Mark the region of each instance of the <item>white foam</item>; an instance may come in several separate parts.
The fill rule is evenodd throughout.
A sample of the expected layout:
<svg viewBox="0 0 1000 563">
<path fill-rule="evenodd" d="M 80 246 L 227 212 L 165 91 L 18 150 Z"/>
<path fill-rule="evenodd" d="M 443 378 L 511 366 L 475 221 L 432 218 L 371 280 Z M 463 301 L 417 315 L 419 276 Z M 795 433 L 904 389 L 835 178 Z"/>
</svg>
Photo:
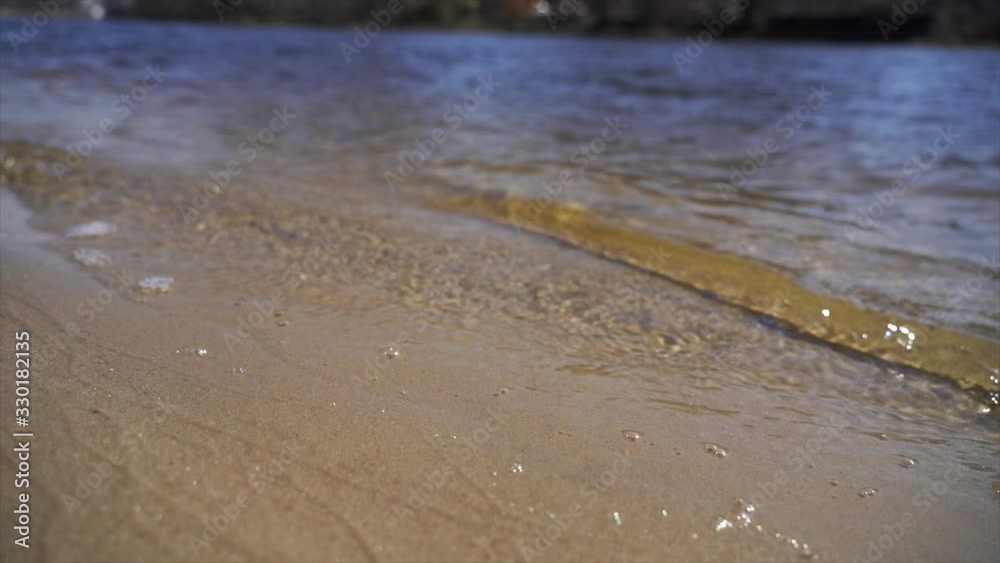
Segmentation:
<svg viewBox="0 0 1000 563">
<path fill-rule="evenodd" d="M 91 267 L 105 266 L 111 263 L 111 258 L 107 255 L 99 250 L 90 248 L 80 248 L 73 251 L 72 258 L 84 266 Z"/>
<path fill-rule="evenodd" d="M 168 292 L 173 288 L 174 278 L 170 276 L 155 276 L 143 279 L 137 283 L 137 288 L 144 293 L 164 293 Z"/>
<path fill-rule="evenodd" d="M 118 230 L 115 224 L 105 221 L 94 221 L 74 226 L 66 232 L 66 236 L 70 238 L 79 238 L 107 236 L 115 233 Z"/>
</svg>

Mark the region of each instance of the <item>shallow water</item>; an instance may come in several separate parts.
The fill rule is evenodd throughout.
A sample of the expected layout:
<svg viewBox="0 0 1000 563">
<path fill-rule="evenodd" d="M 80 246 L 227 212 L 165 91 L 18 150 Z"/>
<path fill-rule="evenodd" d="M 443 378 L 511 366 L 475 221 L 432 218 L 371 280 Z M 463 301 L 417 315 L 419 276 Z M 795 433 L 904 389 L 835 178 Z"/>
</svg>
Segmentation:
<svg viewBox="0 0 1000 563">
<path fill-rule="evenodd" d="M 70 225 L 101 220 L 117 225 L 116 235 L 82 241 L 132 272 L 173 278 L 167 295 L 122 290 L 130 299 L 180 315 L 196 312 L 234 330 L 252 302 L 280 287 L 291 296 L 275 319 L 251 334 L 267 353 L 293 366 L 324 345 L 326 323 L 346 319 L 367 336 L 373 363 L 392 357 L 433 365 L 487 365 L 500 375 L 482 393 L 522 405 L 578 405 L 580 425 L 607 430 L 617 444 L 662 441 L 679 428 L 707 462 L 724 463 L 720 482 L 749 496 L 752 478 L 770 476 L 770 462 L 820 435 L 828 464 L 795 493 L 805 506 L 820 507 L 835 474 L 855 502 L 908 498 L 955 461 L 967 469 L 962 496 L 949 500 L 986 528 L 996 521 L 996 398 L 1000 222 L 997 81 L 1000 57 L 992 50 L 753 43 L 714 44 L 681 73 L 670 58 L 683 41 L 421 32 L 385 33 L 347 64 L 338 47 L 353 34 L 330 30 L 60 21 L 47 27 L 4 70 L 3 182 L 41 213 L 40 226 L 61 233 Z M 117 124 L 83 163 L 72 168 L 67 152 L 105 117 Z M 126 115 L 113 102 L 143 81 L 151 64 L 165 75 Z M 289 123 L 251 153 L 243 142 L 276 120 L 276 110 Z M 996 542 L 971 529 L 978 553 L 996 553 Z M 728 186 L 733 165 L 751 170 L 744 185 Z M 208 358 L 226 357 L 222 338 L 204 344 Z M 466 116 L 450 107 L 476 93 L 483 93 Z M 745 164 L 752 154 L 778 146 L 762 165 Z M 533 466 L 511 456 L 505 464 L 532 476 Z M 791 525 L 797 510 L 775 510 L 770 515 Z M 431 157 L 400 163 L 422 147 L 434 147 Z M 938 156 L 909 166 L 906 161 L 932 148 Z M 807 118 L 784 117 L 812 101 Z M 614 511 L 614 525 L 628 528 L 628 515 Z M 71 257 L 77 240 L 55 246 Z M 813 87 L 831 92 L 821 105 Z M 221 173 L 232 159 L 240 172 Z"/>
<path fill-rule="evenodd" d="M 350 36 L 338 31 L 123 23 L 53 23 L 9 62 L 3 138 L 87 150 L 85 131 L 110 118 L 116 130 L 98 140 L 95 156 L 216 178 L 231 158 L 243 166 L 226 189 L 246 189 L 248 184 L 306 184 L 308 190 L 283 190 L 291 197 L 308 197 L 333 206 L 347 183 L 391 209 L 425 205 L 410 195 L 435 197 L 474 193 L 525 195 L 531 208 L 505 222 L 550 234 L 553 229 L 532 216 L 576 204 L 623 229 L 746 257 L 784 272 L 795 288 L 816 296 L 806 305 L 791 305 L 774 282 L 757 300 L 778 305 L 750 307 L 795 325 L 830 323 L 846 316 L 822 305 L 825 296 L 887 315 L 836 327 L 832 340 L 842 344 L 877 338 L 903 350 L 881 357 L 924 368 L 928 362 L 906 360 L 936 338 L 906 330 L 909 321 L 976 334 L 967 350 L 951 341 L 943 365 L 973 356 L 972 364 L 934 371 L 988 388 L 998 357 L 985 357 L 996 338 L 1000 231 L 1000 154 L 994 130 L 1000 116 L 991 79 L 1000 69 L 995 50 L 727 43 L 713 46 L 680 72 L 671 60 L 681 42 L 418 32 L 388 33 L 345 63 L 338 46 Z M 275 109 L 286 108 L 290 123 L 252 148 L 242 141 L 272 123 Z M 728 280 L 698 288 L 730 298 L 744 289 Z M 705 252 L 705 273 L 724 269 L 726 257 Z M 153 86 L 124 103 L 114 101 L 144 80 Z M 477 210 L 450 203 L 447 209 L 459 214 Z M 605 248 L 604 240 L 574 243 Z M 159 69 L 148 82 L 148 66 Z"/>
</svg>

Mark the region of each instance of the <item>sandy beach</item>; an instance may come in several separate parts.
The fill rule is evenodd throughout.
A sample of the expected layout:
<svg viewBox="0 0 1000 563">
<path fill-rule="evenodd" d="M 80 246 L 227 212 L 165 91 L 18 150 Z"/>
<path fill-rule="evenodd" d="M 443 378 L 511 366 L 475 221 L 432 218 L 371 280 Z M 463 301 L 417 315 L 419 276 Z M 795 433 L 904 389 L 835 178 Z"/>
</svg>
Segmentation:
<svg viewBox="0 0 1000 563">
<path fill-rule="evenodd" d="M 470 287 L 431 297 L 387 300 L 397 287 L 352 275 L 404 240 L 424 240 L 447 253 L 450 240 L 486 233 L 479 256 L 534 256 L 547 272 L 583 271 L 589 281 L 621 277 L 627 266 L 581 258 L 544 239 L 493 235 L 503 227 L 472 223 L 443 236 L 413 225 L 383 225 L 385 240 L 351 254 L 343 235 L 350 213 L 336 219 L 340 229 L 311 233 L 312 240 L 335 235 L 336 255 L 314 254 L 317 261 L 351 257 L 335 284 L 319 274 L 323 267 L 302 267 L 303 283 L 271 286 L 289 293 L 276 301 L 261 280 L 281 280 L 284 268 L 244 278 L 234 265 L 220 281 L 210 253 L 194 257 L 173 246 L 148 251 L 159 232 L 128 233 L 127 209 L 102 217 L 121 225 L 115 234 L 93 239 L 67 239 L 65 229 L 94 217 L 70 216 L 76 205 L 52 203 L 48 213 L 34 216 L 7 191 L 3 197 L 3 327 L 3 362 L 12 365 L 13 333 L 28 331 L 37 362 L 31 376 L 31 551 L 4 546 L 10 561 L 511 561 L 681 561 L 848 560 L 939 561 L 954 557 L 983 562 L 996 555 L 995 430 L 989 418 L 970 428 L 965 415 L 921 408 L 942 398 L 973 411 L 975 401 L 942 382 L 923 377 L 889 395 L 845 401 L 832 396 L 829 373 L 820 392 L 815 376 L 775 383 L 772 392 L 755 394 L 735 368 L 726 383 L 680 378 L 659 395 L 616 374 L 616 366 L 585 361 L 595 346 L 627 346 L 628 336 L 589 337 L 584 347 L 561 342 L 571 364 L 554 364 L 549 331 L 519 332 L 519 322 L 470 300 Z M 802 347 L 828 370 L 853 378 L 884 369 L 773 331 L 761 331 L 751 345 L 771 348 Z M 717 305 L 663 280 L 650 293 L 673 302 L 673 315 L 689 318 Z M 8 177 L 27 201 L 71 201 L 78 185 L 36 192 L 17 166 Z M 113 258 L 113 265 L 87 270 L 70 258 L 78 247 L 98 247 Z M 134 288 L 141 277 L 167 272 L 176 280 L 170 293 L 147 295 Z M 14 465 L 12 438 L 4 436 L 5 466 Z M 859 400 L 869 405 L 863 421 L 849 417 Z M 746 312 L 721 311 L 739 325 Z M 479 313 L 457 316 L 444 313 L 455 307 Z M 104 307 L 100 293 L 118 287 Z M 4 508 L 16 503 L 5 486 Z M 574 276 L 554 278 L 568 288 Z"/>
<path fill-rule="evenodd" d="M 0 141 L 0 459 L 4 562 L 722 562 L 990 562 L 1000 560 L 1000 214 L 995 97 L 996 51 L 986 47 L 718 41 L 680 71 L 671 63 L 684 38 L 506 34 L 487 31 L 386 30 L 347 61 L 338 46 L 354 36 L 344 29 L 171 22 L 58 20 L 4 61 Z"/>
</svg>

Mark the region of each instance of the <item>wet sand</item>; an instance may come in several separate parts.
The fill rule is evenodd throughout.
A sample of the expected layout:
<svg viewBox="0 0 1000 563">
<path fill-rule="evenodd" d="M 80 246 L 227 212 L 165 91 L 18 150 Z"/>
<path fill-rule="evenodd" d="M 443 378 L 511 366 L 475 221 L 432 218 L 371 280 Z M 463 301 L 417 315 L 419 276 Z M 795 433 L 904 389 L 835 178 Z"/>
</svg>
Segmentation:
<svg viewBox="0 0 1000 563">
<path fill-rule="evenodd" d="M 995 561 L 1000 559 L 1000 328 L 995 80 L 996 52 L 983 48 L 718 42 L 681 74 L 669 62 L 688 45 L 679 41 L 387 30 L 350 62 L 337 56 L 349 30 L 55 20 L 5 63 L 0 138 L 0 360 L 3 376 L 0 507 L 7 532 L 15 509 L 13 414 L 15 332 L 31 336 L 31 550 L 4 541 L 5 561 Z"/>
<path fill-rule="evenodd" d="M 58 186 L 30 175 L 33 150 L 23 150 L 4 181 L 38 213 L 31 221 L 43 240 L 19 223 L 17 209 L 5 194 L 2 251 L 2 364 L 12 366 L 13 332 L 30 331 L 34 352 L 52 357 L 32 374 L 32 549 L 3 546 L 9 561 L 828 561 L 990 561 L 1000 554 L 996 419 L 976 413 L 982 404 L 950 383 L 919 372 L 896 371 L 769 327 L 759 331 L 750 315 L 660 278 L 646 278 L 609 310 L 578 310 L 634 271 L 554 242 L 474 220 L 444 222 L 431 210 L 393 216 L 371 205 L 353 207 L 350 192 L 333 208 L 309 209 L 287 194 L 273 207 L 266 191 L 229 194 L 192 226 L 172 214 L 178 191 L 134 188 L 140 182 L 169 185 L 176 180 L 91 163 L 76 181 Z M 113 221 L 119 232 L 99 239 L 66 239 L 67 228 L 91 220 Z M 171 292 L 151 295 L 115 284 L 154 275 L 174 276 Z M 115 265 L 89 270 L 69 259 L 84 246 L 108 253 Z M 14 467 L 12 438 L 2 438 L 4 471 Z M 3 487 L 4 513 L 13 502 L 11 485 Z M 111 289 L 113 299 L 99 309 L 102 291 Z M 68 320 L 81 328 L 63 338 Z"/>
</svg>

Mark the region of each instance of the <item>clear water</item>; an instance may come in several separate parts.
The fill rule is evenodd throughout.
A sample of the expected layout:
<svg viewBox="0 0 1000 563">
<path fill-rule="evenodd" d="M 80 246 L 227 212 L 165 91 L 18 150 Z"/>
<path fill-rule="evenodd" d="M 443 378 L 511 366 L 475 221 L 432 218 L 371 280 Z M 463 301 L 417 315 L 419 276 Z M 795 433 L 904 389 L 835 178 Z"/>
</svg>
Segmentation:
<svg viewBox="0 0 1000 563">
<path fill-rule="evenodd" d="M 974 554 L 995 554 L 996 500 L 996 419 L 986 391 L 998 391 L 1000 181 L 1000 54 L 988 49 L 749 43 L 716 43 L 681 74 L 672 62 L 682 40 L 563 37 L 462 32 L 386 32 L 347 64 L 339 49 L 354 33 L 340 30 L 123 22 L 54 22 L 4 63 L 0 179 L 48 221 L 109 221 L 118 232 L 84 241 L 130 270 L 172 276 L 171 293 L 141 299 L 145 307 L 182 303 L 232 329 L 247 304 L 279 287 L 290 295 L 272 324 L 252 331 L 264 350 L 291 365 L 328 345 L 324 323 L 345 321 L 378 337 L 370 345 L 371 364 L 419 362 L 481 366 L 501 374 L 481 391 L 501 402 L 579 407 L 578 425 L 609 432 L 609 446 L 665 447 L 679 434 L 706 467 L 687 481 L 710 477 L 747 496 L 774 474 L 770 462 L 813 442 L 822 445 L 823 472 L 802 464 L 792 499 L 816 508 L 841 480 L 856 502 L 871 506 L 891 497 L 898 507 L 953 463 L 967 468 L 948 539 L 967 537 Z M 78 167 L 69 154 L 104 118 L 115 124 Z M 671 521 L 693 522 L 687 490 L 665 496 Z M 911 553 L 954 553 L 954 544 L 914 537 Z M 827 553 L 841 547 L 819 518 L 812 536 Z M 724 534 L 750 525 L 744 509 L 719 520 Z M 512 454 L 503 467 L 528 478 L 536 466 Z M 755 506 L 793 528 L 803 520 L 757 501 Z M 630 512 L 614 508 L 607 521 L 629 530 Z M 421 163 L 400 164 L 421 146 L 434 149 Z M 751 169 L 742 185 L 729 187 L 733 167 Z M 163 79 L 137 92 L 151 65 Z M 216 358 L 227 354 L 222 339 L 204 344 Z M 126 115 L 117 99 L 143 93 Z M 800 540 L 766 529 L 804 554 Z M 479 89 L 474 110 L 454 110 Z M 831 92 L 821 104 L 813 88 Z"/>
</svg>

